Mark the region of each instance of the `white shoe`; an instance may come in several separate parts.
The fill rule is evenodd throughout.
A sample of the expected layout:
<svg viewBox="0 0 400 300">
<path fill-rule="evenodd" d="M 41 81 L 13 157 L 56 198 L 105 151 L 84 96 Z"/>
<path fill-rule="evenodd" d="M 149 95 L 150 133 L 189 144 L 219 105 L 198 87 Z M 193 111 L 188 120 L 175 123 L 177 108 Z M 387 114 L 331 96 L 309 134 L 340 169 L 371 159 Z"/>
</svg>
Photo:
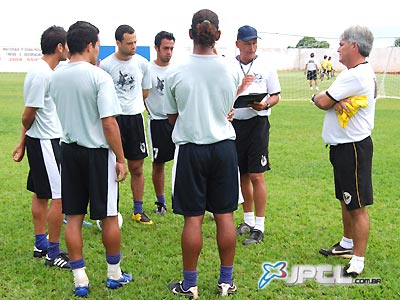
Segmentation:
<svg viewBox="0 0 400 300">
<path fill-rule="evenodd" d="M 319 87 L 316 87 L 317 92 L 319 89 Z"/>
<path fill-rule="evenodd" d="M 310 87 L 310 90 L 313 90 L 313 87 Z"/>
</svg>

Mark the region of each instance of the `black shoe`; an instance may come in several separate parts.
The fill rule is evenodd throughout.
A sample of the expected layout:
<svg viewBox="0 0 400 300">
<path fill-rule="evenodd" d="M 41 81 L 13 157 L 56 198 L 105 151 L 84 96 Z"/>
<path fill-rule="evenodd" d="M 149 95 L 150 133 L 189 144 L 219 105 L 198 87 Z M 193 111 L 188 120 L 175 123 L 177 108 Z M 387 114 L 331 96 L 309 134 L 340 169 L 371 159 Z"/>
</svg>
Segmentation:
<svg viewBox="0 0 400 300">
<path fill-rule="evenodd" d="M 33 257 L 36 258 L 42 258 L 46 256 L 48 252 L 48 250 L 47 249 L 41 250 L 37 248 L 35 247 L 37 246 L 34 246 Z"/>
<path fill-rule="evenodd" d="M 251 232 L 250 236 L 243 241 L 243 245 L 248 245 L 252 244 L 259 243 L 262 241 L 264 234 L 262 231 L 255 229 L 254 228 Z"/>
<path fill-rule="evenodd" d="M 328 249 L 321 249 L 320 248 L 319 253 L 325 256 L 333 256 L 345 258 L 349 259 L 350 258 L 353 256 L 353 249 L 347 249 L 342 247 L 339 242 Z"/>
<path fill-rule="evenodd" d="M 240 224 L 239 224 L 237 228 L 236 227 L 236 232 L 238 235 L 247 234 L 245 233 L 249 233 L 255 228 L 250 226 L 246 223 L 244 222 Z"/>
<path fill-rule="evenodd" d="M 357 272 L 356 268 L 352 267 L 352 266 L 349 262 L 343 269 L 343 276 L 346 277 L 350 277 L 355 278 L 359 275 L 361 274 L 361 272 L 359 273 Z"/>
<path fill-rule="evenodd" d="M 184 290 L 182 286 L 182 281 L 178 282 L 172 282 L 169 284 L 169 288 L 170 290 L 173 294 L 182 296 L 189 297 L 195 299 L 199 298 L 198 297 L 198 287 L 196 286 L 191 287 L 187 290 Z"/>
<path fill-rule="evenodd" d="M 228 284 L 230 283 L 218 283 L 218 289 L 220 296 L 227 296 L 236 292 L 237 288 L 235 284 L 232 281 L 232 285 Z"/>
<path fill-rule="evenodd" d="M 166 214 L 167 210 L 166 204 L 161 202 L 155 202 L 156 207 L 156 211 L 155 209 L 156 214 L 162 215 L 162 216 Z"/>
<path fill-rule="evenodd" d="M 58 268 L 63 269 L 70 270 L 71 268 L 69 263 L 69 259 L 68 257 L 65 253 L 61 252 L 53 259 L 50 259 L 50 258 L 47 254 L 45 260 L 45 265 L 47 265 L 53 267 L 60 267 Z"/>
</svg>

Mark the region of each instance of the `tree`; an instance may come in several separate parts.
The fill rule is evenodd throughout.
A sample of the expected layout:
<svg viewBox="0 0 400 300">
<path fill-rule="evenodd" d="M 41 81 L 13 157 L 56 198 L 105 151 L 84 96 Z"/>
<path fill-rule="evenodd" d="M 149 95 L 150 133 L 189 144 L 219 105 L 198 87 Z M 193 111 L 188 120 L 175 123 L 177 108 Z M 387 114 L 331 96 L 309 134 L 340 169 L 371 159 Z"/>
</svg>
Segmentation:
<svg viewBox="0 0 400 300">
<path fill-rule="evenodd" d="M 324 41 L 318 41 L 313 37 L 308 37 L 306 36 L 303 38 L 297 43 L 296 48 L 329 48 L 330 46 L 328 42 Z"/>
<path fill-rule="evenodd" d="M 394 43 L 395 48 L 396 47 L 400 47 L 400 38 L 397 38 Z"/>
</svg>

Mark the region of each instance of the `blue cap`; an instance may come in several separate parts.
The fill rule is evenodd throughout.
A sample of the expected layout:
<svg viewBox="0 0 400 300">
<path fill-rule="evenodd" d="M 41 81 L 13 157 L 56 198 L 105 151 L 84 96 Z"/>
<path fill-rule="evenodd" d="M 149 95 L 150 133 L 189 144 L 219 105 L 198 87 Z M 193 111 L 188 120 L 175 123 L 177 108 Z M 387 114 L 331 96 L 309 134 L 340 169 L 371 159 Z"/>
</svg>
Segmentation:
<svg viewBox="0 0 400 300">
<path fill-rule="evenodd" d="M 237 40 L 241 40 L 245 42 L 249 41 L 250 40 L 259 38 L 261 37 L 258 37 L 257 31 L 255 28 L 248 25 L 244 25 L 238 29 Z"/>
</svg>

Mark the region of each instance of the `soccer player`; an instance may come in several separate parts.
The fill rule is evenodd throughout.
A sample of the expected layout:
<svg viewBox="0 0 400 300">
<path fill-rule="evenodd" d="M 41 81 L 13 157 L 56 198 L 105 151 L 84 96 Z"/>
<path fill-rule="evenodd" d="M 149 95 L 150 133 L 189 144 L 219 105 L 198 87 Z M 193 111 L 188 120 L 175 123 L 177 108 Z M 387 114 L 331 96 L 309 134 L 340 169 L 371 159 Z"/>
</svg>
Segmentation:
<svg viewBox="0 0 400 300">
<path fill-rule="evenodd" d="M 28 176 L 27 189 L 33 192 L 32 203 L 32 213 L 35 236 L 35 244 L 33 254 L 35 258 L 45 257 L 45 264 L 63 269 L 70 269 L 69 258 L 64 252 L 60 251 L 60 236 L 63 219 L 61 197 L 60 156 L 60 138 L 63 133 L 53 100 L 49 94 L 48 88 L 51 75 L 53 71 L 60 62 L 66 60 L 68 56 L 68 47 L 66 43 L 66 31 L 60 26 L 51 26 L 42 33 L 41 40 L 42 58 L 37 61 L 32 69 L 28 71 L 24 83 L 24 91 L 25 107 L 22 118 L 22 132 L 20 142 L 13 151 L 13 158 L 17 163 L 23 159 L 26 148 L 30 170 Z M 48 228 L 48 241 L 46 231 L 46 224 Z M 52 199 L 49 206 L 48 199 Z"/>
<path fill-rule="evenodd" d="M 239 83 L 239 74 L 231 72 L 222 58 L 214 54 L 213 47 L 220 36 L 218 15 L 207 9 L 203 9 L 193 15 L 189 36 L 193 41 L 193 54 L 182 64 L 171 66 L 166 77 L 167 100 L 165 110 L 171 123 L 176 123 L 171 137 L 177 146 L 174 164 L 173 191 L 172 207 L 174 213 L 184 216 L 184 225 L 181 238 L 183 264 L 183 281 L 169 283 L 169 287 L 172 293 L 197 299 L 198 295 L 197 278 L 197 263 L 202 247 L 202 224 L 206 210 L 214 214 L 217 230 L 216 236 L 220 263 L 220 274 L 217 287 L 222 296 L 234 293 L 237 289 L 232 279 L 236 240 L 233 213 L 238 207 L 238 185 L 237 156 L 234 143 L 235 132 L 231 123 L 227 117 L 232 108 Z"/>
<path fill-rule="evenodd" d="M 376 98 L 376 78 L 372 67 L 366 59 L 369 55 L 373 45 L 373 35 L 367 27 L 354 26 L 345 30 L 341 36 L 338 50 L 339 60 L 347 69 L 342 72 L 327 90 L 313 96 L 312 99 L 317 107 L 326 111 L 322 134 L 325 143 L 330 146 L 330 161 L 333 167 L 336 198 L 340 201 L 342 214 L 343 234 L 342 240 L 328 249 L 321 249 L 320 253 L 326 256 L 337 256 L 351 259 L 344 269 L 344 275 L 356 277 L 364 270 L 364 258 L 366 251 L 370 226 L 369 217 L 366 206 L 373 204 L 373 195 L 371 171 L 372 167 L 373 146 L 371 135 L 374 125 L 374 121 Z M 344 113 L 347 121 L 343 122 L 342 117 Z"/>
<path fill-rule="evenodd" d="M 148 157 L 143 117 L 142 113 L 145 109 L 144 101 L 148 96 L 151 86 L 151 74 L 149 68 L 148 61 L 143 57 L 136 53 L 136 47 L 137 39 L 135 31 L 130 25 L 120 25 L 115 32 L 115 36 L 117 47 L 117 52 L 107 57 L 101 62 L 100 67 L 110 74 L 113 79 L 122 110 L 122 114 L 116 118 L 120 128 L 125 157 L 128 161 L 128 166 L 131 177 L 131 187 L 133 198 L 133 210 L 132 219 L 141 224 L 150 225 L 154 222 L 147 216 L 143 210 L 144 179 L 143 168 L 144 158 Z"/>
<path fill-rule="evenodd" d="M 164 112 L 164 104 L 166 96 L 165 89 L 165 76 L 170 64 L 173 52 L 175 41 L 173 34 L 165 31 L 160 31 L 155 37 L 155 43 L 154 48 L 157 53 L 156 59 L 150 62 L 150 67 L 152 79 L 152 87 L 148 97 L 144 100 L 149 114 L 148 125 L 148 131 L 151 143 L 152 157 L 152 180 L 157 199 L 156 203 L 156 213 L 163 215 L 167 212 L 167 208 L 164 190 L 165 178 L 164 170 L 166 162 L 171 161 L 174 157 L 175 145 L 172 140 L 171 136 L 173 127 L 169 122 L 167 116 Z"/>
<path fill-rule="evenodd" d="M 54 100 L 63 130 L 63 134 L 61 146 L 61 170 L 63 198 L 63 210 L 68 218 L 65 231 L 66 240 L 70 258 L 70 263 L 74 279 L 74 294 L 79 297 L 87 297 L 89 292 L 89 280 L 85 270 L 85 262 L 83 256 L 82 222 L 87 212 L 87 207 L 90 200 L 90 219 L 102 221 L 102 241 L 106 251 L 105 256 L 108 268 L 106 283 L 106 288 L 115 289 L 132 281 L 132 275 L 121 271 L 120 264 L 121 257 L 120 248 L 121 235 L 118 223 L 118 183 L 125 179 L 127 172 L 119 129 L 115 116 L 122 113 L 111 77 L 101 69 L 95 66 L 98 56 L 100 42 L 98 37 L 99 31 L 97 27 L 85 21 L 79 21 L 70 26 L 67 35 L 67 40 L 71 56 L 69 63 L 55 71 L 50 82 L 50 93 Z"/>
<path fill-rule="evenodd" d="M 319 91 L 317 78 L 318 68 L 318 64 L 315 62 L 314 53 L 310 53 L 310 58 L 306 61 L 304 73 L 307 75 L 307 80 L 309 80 L 310 91 L 311 90 L 313 90 L 313 86 L 312 83 L 314 80 L 315 89 Z"/>
<path fill-rule="evenodd" d="M 276 70 L 267 62 L 256 54 L 258 34 L 256 28 L 246 25 L 238 29 L 236 45 L 239 50 L 239 54 L 234 60 L 234 66 L 239 73 L 242 81 L 241 87 L 238 91 L 238 95 L 247 95 L 253 93 L 269 93 L 261 102 L 255 102 L 248 107 L 240 108 L 235 108 L 233 124 L 236 132 L 236 146 L 238 157 L 241 189 L 244 201 L 242 204 L 244 213 L 244 221 L 236 229 L 238 234 L 250 234 L 242 243 L 246 245 L 260 243 L 264 235 L 265 210 L 267 201 L 267 191 L 264 176 L 264 172 L 270 169 L 270 164 L 268 155 L 269 147 L 269 137 L 271 108 L 279 102 L 281 88 Z"/>
</svg>

